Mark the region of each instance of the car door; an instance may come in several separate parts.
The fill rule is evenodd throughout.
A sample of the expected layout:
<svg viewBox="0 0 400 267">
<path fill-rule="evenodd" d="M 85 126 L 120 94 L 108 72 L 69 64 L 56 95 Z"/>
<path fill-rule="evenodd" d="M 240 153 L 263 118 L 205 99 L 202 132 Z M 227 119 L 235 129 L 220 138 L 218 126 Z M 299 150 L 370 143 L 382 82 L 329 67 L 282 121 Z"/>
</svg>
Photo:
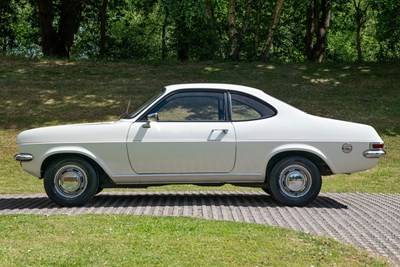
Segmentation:
<svg viewBox="0 0 400 267">
<path fill-rule="evenodd" d="M 167 96 L 152 108 L 138 121 L 132 124 L 128 136 L 127 147 L 132 168 L 138 174 L 184 174 L 229 173 L 233 168 L 235 163 L 236 143 L 235 133 L 232 123 L 227 120 L 226 95 L 223 91 L 178 91 Z M 153 121 L 147 122 L 148 117 L 152 117 Z"/>
</svg>

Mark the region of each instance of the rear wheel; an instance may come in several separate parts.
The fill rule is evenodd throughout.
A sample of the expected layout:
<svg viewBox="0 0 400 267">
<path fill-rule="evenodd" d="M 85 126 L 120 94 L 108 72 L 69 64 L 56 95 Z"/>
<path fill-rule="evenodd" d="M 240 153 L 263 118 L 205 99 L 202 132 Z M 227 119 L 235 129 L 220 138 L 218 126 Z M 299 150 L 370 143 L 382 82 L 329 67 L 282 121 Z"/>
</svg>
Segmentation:
<svg viewBox="0 0 400 267">
<path fill-rule="evenodd" d="M 269 188 L 264 187 L 262 188 L 261 188 L 265 193 L 270 194 L 270 192 Z"/>
<path fill-rule="evenodd" d="M 60 206 L 79 206 L 84 204 L 91 200 L 98 190 L 99 182 L 98 176 L 96 171 L 91 164 L 89 164 L 86 160 L 79 158 L 63 158 L 50 164 L 45 173 L 44 178 L 44 187 L 46 192 L 50 199 Z"/>
<path fill-rule="evenodd" d="M 95 195 L 96 195 L 102 192 L 103 190 L 103 188 L 99 186 L 97 190 Z"/>
<path fill-rule="evenodd" d="M 320 172 L 314 163 L 307 159 L 302 157 L 290 157 L 281 160 L 273 167 L 268 178 L 268 186 L 271 196 L 280 203 L 291 206 L 302 206 L 306 205 L 314 200 L 320 192 L 322 181 Z"/>
</svg>

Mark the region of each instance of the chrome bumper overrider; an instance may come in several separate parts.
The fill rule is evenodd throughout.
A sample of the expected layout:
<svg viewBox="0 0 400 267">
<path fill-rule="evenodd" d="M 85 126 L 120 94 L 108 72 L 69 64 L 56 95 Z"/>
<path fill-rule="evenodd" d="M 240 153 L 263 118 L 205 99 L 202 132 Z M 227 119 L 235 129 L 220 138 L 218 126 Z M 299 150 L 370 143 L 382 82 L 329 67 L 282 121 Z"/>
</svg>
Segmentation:
<svg viewBox="0 0 400 267">
<path fill-rule="evenodd" d="M 368 150 L 363 153 L 364 157 L 369 158 L 380 158 L 380 157 L 385 155 L 387 153 L 383 150 L 379 149 L 380 150 Z"/>
<path fill-rule="evenodd" d="M 33 160 L 33 156 L 30 154 L 25 154 L 21 153 L 23 154 L 18 154 L 14 156 L 14 159 L 18 161 L 29 161 Z"/>
</svg>

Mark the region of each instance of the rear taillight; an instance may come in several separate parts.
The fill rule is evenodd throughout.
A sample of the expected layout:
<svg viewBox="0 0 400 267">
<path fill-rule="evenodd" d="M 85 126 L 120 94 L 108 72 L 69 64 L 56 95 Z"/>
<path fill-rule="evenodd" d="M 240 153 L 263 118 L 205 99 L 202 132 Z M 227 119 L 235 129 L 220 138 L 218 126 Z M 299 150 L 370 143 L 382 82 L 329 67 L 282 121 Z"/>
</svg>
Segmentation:
<svg viewBox="0 0 400 267">
<path fill-rule="evenodd" d="M 370 149 L 383 149 L 384 147 L 384 143 L 370 143 Z"/>
</svg>

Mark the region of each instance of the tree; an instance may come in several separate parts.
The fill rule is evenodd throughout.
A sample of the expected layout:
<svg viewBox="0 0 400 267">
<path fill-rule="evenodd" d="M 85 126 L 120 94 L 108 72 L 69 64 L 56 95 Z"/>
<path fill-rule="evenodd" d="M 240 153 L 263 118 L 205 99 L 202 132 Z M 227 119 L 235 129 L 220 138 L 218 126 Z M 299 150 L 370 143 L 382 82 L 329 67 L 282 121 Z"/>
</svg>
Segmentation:
<svg viewBox="0 0 400 267">
<path fill-rule="evenodd" d="M 187 60 L 190 58 L 201 60 L 212 60 L 217 53 L 220 46 L 218 38 L 219 35 L 213 21 L 213 8 L 210 1 L 186 0 L 163 0 L 161 4 L 165 5 L 164 9 L 168 12 L 168 17 L 172 21 L 171 30 L 171 35 L 172 45 L 175 49 L 178 59 L 182 61 Z"/>
<path fill-rule="evenodd" d="M 166 37 L 166 32 L 168 24 L 169 15 L 169 11 L 167 6 L 162 1 L 162 6 L 164 7 L 165 15 L 163 20 L 162 29 L 161 42 L 162 40 L 161 47 L 161 57 L 163 60 L 167 58 L 167 52 Z"/>
<path fill-rule="evenodd" d="M 228 29 L 229 49 L 227 57 L 232 60 L 239 60 L 243 42 L 245 38 L 249 25 L 252 22 L 251 13 L 255 10 L 251 8 L 255 1 L 251 0 L 246 1 L 241 9 L 244 10 L 242 16 L 243 16 L 241 24 L 239 28 L 236 13 L 237 12 L 236 7 L 237 3 L 236 0 L 229 0 L 228 5 Z M 249 54 L 252 54 L 251 50 Z"/>
<path fill-rule="evenodd" d="M 331 13 L 331 0 L 312 0 L 307 8 L 306 17 L 306 33 L 305 42 L 307 59 L 310 61 L 320 62 L 324 61 L 327 43 L 327 36 L 330 25 Z M 314 41 L 314 36 L 315 38 L 315 44 Z"/>
<path fill-rule="evenodd" d="M 188 37 L 190 36 L 191 32 L 186 22 L 184 17 L 176 17 L 175 22 L 175 27 L 176 25 L 175 31 L 176 35 L 177 53 L 178 59 L 182 61 L 185 61 L 189 59 L 189 52 L 191 45 L 190 46 L 190 41 Z"/>
<path fill-rule="evenodd" d="M 378 60 L 399 59 L 400 57 L 400 0 L 376 0 L 372 2 L 373 9 L 377 12 L 376 39 L 379 42 L 380 50 L 378 53 Z"/>
<path fill-rule="evenodd" d="M 106 53 L 106 32 L 107 16 L 108 0 L 102 0 L 102 1 L 99 12 L 100 32 L 99 49 L 99 53 L 100 57 L 104 57 Z"/>
<path fill-rule="evenodd" d="M 52 56 L 60 58 L 69 58 L 71 53 L 71 48 L 74 41 L 74 36 L 78 29 L 81 17 L 83 0 L 62 0 L 58 10 L 55 9 L 53 0 L 34 0 L 38 8 L 41 37 L 41 44 L 44 56 Z M 55 14 L 59 14 L 58 31 L 55 27 Z"/>
<path fill-rule="evenodd" d="M 229 47 L 228 58 L 229 58 L 233 60 L 237 60 L 239 59 L 238 34 L 239 34 L 236 26 L 236 0 L 229 0 L 228 5 L 228 27 Z"/>
<path fill-rule="evenodd" d="M 363 8 L 363 0 L 353 0 L 353 4 L 355 9 L 355 14 L 354 16 L 356 24 L 356 43 L 357 55 L 357 59 L 359 62 L 363 61 L 362 46 L 362 42 L 361 31 L 366 21 L 366 14 L 369 7 L 369 3 L 365 3 Z"/>
<path fill-rule="evenodd" d="M 4 53 L 11 47 L 12 47 L 15 39 L 15 34 L 12 28 L 12 24 L 16 23 L 17 17 L 16 19 L 16 14 L 12 12 L 13 8 L 15 8 L 15 3 L 12 2 L 14 1 L 0 1 L 0 50 L 3 54 Z"/>
<path fill-rule="evenodd" d="M 262 53 L 260 58 L 262 61 L 266 61 L 269 57 L 269 53 L 271 48 L 274 36 L 279 22 L 281 14 L 283 8 L 284 0 L 277 0 L 276 3 L 275 9 L 271 23 L 266 39 Z"/>
<path fill-rule="evenodd" d="M 181 60 L 211 60 L 215 59 L 244 60 L 263 60 L 272 59 L 286 62 L 307 60 L 317 62 L 326 60 L 341 61 L 373 61 L 398 60 L 400 56 L 400 0 L 261 0 L 54 0 L 0 0 L 0 53 L 33 57 L 48 56 L 62 58 L 91 58 L 102 57 L 115 60 L 128 58 L 149 60 L 176 57 Z"/>
</svg>

